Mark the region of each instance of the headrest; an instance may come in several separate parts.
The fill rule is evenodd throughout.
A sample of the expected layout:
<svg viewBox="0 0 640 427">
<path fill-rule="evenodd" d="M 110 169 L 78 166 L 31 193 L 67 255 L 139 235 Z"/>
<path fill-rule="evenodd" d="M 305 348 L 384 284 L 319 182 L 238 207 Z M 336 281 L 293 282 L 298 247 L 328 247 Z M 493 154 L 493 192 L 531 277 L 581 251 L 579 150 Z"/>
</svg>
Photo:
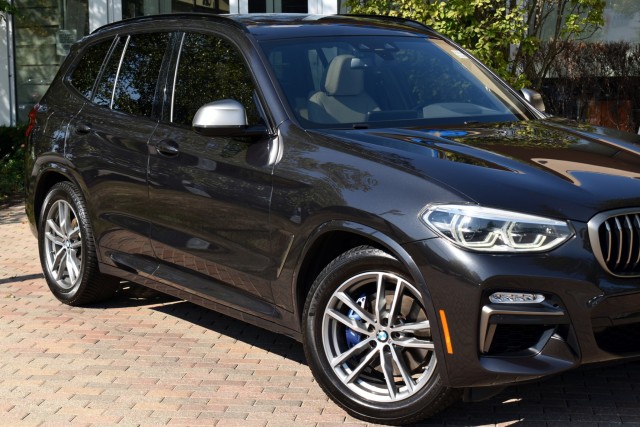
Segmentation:
<svg viewBox="0 0 640 427">
<path fill-rule="evenodd" d="M 328 95 L 333 96 L 348 96 L 357 95 L 361 93 L 363 89 L 363 73 L 362 69 L 354 69 L 351 65 L 351 61 L 355 56 L 345 54 L 335 57 L 331 62 L 328 69 L 325 81 L 325 90 Z"/>
</svg>

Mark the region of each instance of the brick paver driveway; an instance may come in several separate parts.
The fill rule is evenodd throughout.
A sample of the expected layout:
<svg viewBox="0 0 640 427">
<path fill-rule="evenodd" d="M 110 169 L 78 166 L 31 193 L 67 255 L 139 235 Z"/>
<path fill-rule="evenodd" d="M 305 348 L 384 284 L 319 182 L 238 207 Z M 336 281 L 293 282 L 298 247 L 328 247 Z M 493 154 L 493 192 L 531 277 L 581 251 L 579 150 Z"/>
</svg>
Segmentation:
<svg viewBox="0 0 640 427">
<path fill-rule="evenodd" d="M 314 381 L 307 366 L 299 343 L 184 302 L 136 287 L 127 289 L 109 303 L 83 308 L 64 306 L 52 297 L 43 279 L 37 258 L 36 241 L 25 222 L 22 205 L 0 208 L 0 425 L 115 425 L 214 425 L 218 426 L 359 425 L 365 424 L 348 416 L 328 399 Z M 629 425 L 640 425 L 640 362 L 612 366 L 581 369 L 546 381 L 510 388 L 486 403 L 458 404 L 428 423 L 432 425 Z"/>
</svg>

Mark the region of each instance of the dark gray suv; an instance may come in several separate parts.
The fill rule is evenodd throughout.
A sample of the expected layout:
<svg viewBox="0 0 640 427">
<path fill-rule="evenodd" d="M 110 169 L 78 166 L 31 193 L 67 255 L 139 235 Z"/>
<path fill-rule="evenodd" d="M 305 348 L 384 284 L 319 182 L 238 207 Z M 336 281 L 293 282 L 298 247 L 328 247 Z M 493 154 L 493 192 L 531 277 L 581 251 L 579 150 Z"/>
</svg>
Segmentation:
<svg viewBox="0 0 640 427">
<path fill-rule="evenodd" d="M 350 413 L 366 420 L 398 424 L 426 418 L 464 396 L 467 401 L 487 397 L 508 384 L 547 376 L 587 363 L 640 356 L 640 137 L 547 117 L 462 49 L 421 24 L 394 18 L 296 15 L 250 16 L 166 15 L 106 25 L 75 45 L 46 95 L 31 113 L 27 167 L 27 214 L 37 238 L 45 277 L 55 297 L 70 305 L 90 304 L 114 294 L 122 281 L 136 282 L 302 341 L 310 368 L 327 394 Z"/>
</svg>

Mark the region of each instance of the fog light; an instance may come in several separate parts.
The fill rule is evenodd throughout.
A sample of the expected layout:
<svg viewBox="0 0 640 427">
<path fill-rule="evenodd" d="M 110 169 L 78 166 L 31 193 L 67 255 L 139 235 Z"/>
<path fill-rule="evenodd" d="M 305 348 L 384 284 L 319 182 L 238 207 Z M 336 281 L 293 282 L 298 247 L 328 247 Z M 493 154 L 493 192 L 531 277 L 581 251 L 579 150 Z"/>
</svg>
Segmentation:
<svg viewBox="0 0 640 427">
<path fill-rule="evenodd" d="M 539 303 L 545 300 L 544 296 L 540 294 L 528 293 L 502 292 L 497 292 L 490 295 L 489 299 L 492 303 L 501 304 L 526 303 Z"/>
</svg>

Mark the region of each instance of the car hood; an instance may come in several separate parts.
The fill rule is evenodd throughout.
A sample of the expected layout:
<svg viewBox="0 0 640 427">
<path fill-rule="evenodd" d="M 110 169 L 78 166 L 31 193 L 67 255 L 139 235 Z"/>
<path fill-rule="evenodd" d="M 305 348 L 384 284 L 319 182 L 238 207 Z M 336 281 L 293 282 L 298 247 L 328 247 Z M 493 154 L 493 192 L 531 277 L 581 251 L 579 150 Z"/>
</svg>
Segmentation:
<svg viewBox="0 0 640 427">
<path fill-rule="evenodd" d="M 550 119 L 497 124 L 479 124 L 457 128 L 401 128 L 338 130 L 318 130 L 314 132 L 339 140 L 365 155 L 373 156 L 379 161 L 402 168 L 448 187 L 469 202 L 486 206 L 579 221 L 587 221 L 598 212 L 625 207 L 640 207 L 640 138 L 634 135 L 588 125 L 574 125 L 566 120 Z"/>
</svg>

